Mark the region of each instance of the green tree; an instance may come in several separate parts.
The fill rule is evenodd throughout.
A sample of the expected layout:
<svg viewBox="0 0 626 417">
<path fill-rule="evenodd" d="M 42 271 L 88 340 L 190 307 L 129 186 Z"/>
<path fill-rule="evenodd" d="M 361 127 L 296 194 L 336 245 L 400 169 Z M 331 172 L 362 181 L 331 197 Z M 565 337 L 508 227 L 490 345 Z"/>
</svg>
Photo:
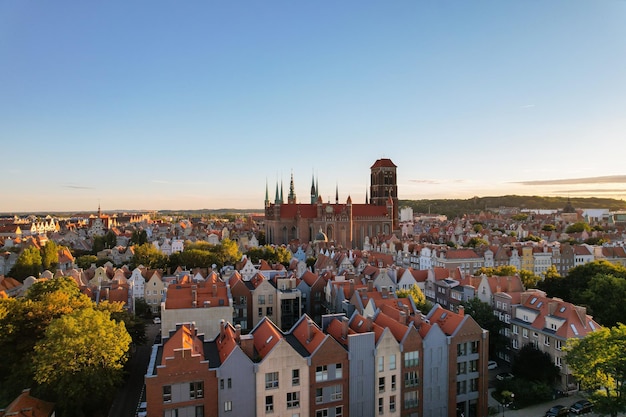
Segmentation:
<svg viewBox="0 0 626 417">
<path fill-rule="evenodd" d="M 134 230 L 131 235 L 130 244 L 135 245 L 142 245 L 146 243 L 148 243 L 147 234 L 146 230 L 140 229 L 142 230 Z"/>
<path fill-rule="evenodd" d="M 481 223 L 478 222 L 473 224 L 473 231 L 477 233 L 479 233 L 483 230 L 484 226 L 482 223 Z"/>
<path fill-rule="evenodd" d="M 476 237 L 472 237 L 466 242 L 464 246 L 467 247 L 472 247 L 472 248 L 489 245 L 488 244 L 488 242 L 484 239 Z"/>
<path fill-rule="evenodd" d="M 41 250 L 42 266 L 43 270 L 55 270 L 58 264 L 58 254 L 59 248 L 54 241 L 49 240 Z"/>
<path fill-rule="evenodd" d="M 89 308 L 75 311 L 52 321 L 46 331 L 45 337 L 35 345 L 33 363 L 35 371 L 34 380 L 40 384 L 45 392 L 53 393 L 58 407 L 67 415 L 85 416 L 90 415 L 108 405 L 116 388 L 123 380 L 123 366 L 126 361 L 131 339 L 123 323 L 114 322 L 107 311 L 99 311 Z"/>
<path fill-rule="evenodd" d="M 114 248 L 117 244 L 117 237 L 115 233 L 111 230 L 110 230 L 105 234 L 104 239 L 104 248 L 109 249 Z"/>
<path fill-rule="evenodd" d="M 42 267 L 42 259 L 40 251 L 35 246 L 30 246 L 23 251 L 19 256 L 15 264 L 8 275 L 16 279 L 21 282 L 26 278 L 30 276 L 38 277 Z"/>
<path fill-rule="evenodd" d="M 554 224 L 545 224 L 542 228 L 542 230 L 547 232 L 556 230 L 556 228 Z"/>
<path fill-rule="evenodd" d="M 585 239 L 584 243 L 590 245 L 602 245 L 607 242 L 606 239 L 598 237 L 591 237 L 587 239 Z"/>
<path fill-rule="evenodd" d="M 519 273 L 515 266 L 506 265 L 502 265 L 497 267 L 482 267 L 477 270 L 476 274 L 479 275 L 484 274 L 487 276 L 513 276 Z"/>
<path fill-rule="evenodd" d="M 540 237 L 530 234 L 526 237 L 521 239 L 522 242 L 529 241 L 538 242 L 542 241 L 542 237 L 541 239 Z"/>
<path fill-rule="evenodd" d="M 580 233 L 584 231 L 590 231 L 591 229 L 589 225 L 585 222 L 577 222 L 568 226 L 565 231 L 567 233 Z"/>
<path fill-rule="evenodd" d="M 526 289 L 532 288 L 536 288 L 538 283 L 541 281 L 541 277 L 540 277 L 529 271 L 523 269 L 519 271 L 519 275 L 522 282 L 522 283 Z"/>
<path fill-rule="evenodd" d="M 90 268 L 92 264 L 96 264 L 98 260 L 97 256 L 93 255 L 83 255 L 76 258 L 75 262 L 78 267 L 82 269 L 86 269 Z"/>
<path fill-rule="evenodd" d="M 102 251 L 105 247 L 105 243 L 104 236 L 94 236 L 93 239 L 92 250 L 92 254 L 96 256 L 98 252 Z"/>
<path fill-rule="evenodd" d="M 595 411 L 615 417 L 626 410 L 625 388 L 626 384 L 626 339 L 626 326 L 620 323 L 615 327 L 610 328 L 606 327 L 601 328 L 579 339 L 574 338 L 569 339 L 565 348 L 568 367 L 584 389 L 593 390 L 592 399 L 596 406 Z"/>
<path fill-rule="evenodd" d="M 618 322 L 626 323 L 626 303 L 623 302 L 626 300 L 626 279 L 616 277 L 612 275 L 602 274 L 597 274 L 589 281 L 587 289 L 583 292 L 582 297 L 584 304 L 588 306 L 595 320 L 604 326 L 612 327 L 618 324 Z"/>
<path fill-rule="evenodd" d="M 419 287 L 415 283 L 408 289 L 399 289 L 395 292 L 398 298 L 412 298 L 417 309 L 423 312 L 427 312 L 431 310 L 433 306 L 431 302 L 427 300 L 425 296 Z"/>
<path fill-rule="evenodd" d="M 515 356 L 512 365 L 512 372 L 515 376 L 523 379 L 527 381 L 542 382 L 551 385 L 554 383 L 560 372 L 553 360 L 547 352 L 542 352 L 529 343 L 523 346 Z"/>
<path fill-rule="evenodd" d="M 151 269 L 157 269 L 159 268 L 164 269 L 168 263 L 168 257 L 151 244 L 147 243 L 139 246 L 133 246 L 134 254 L 130 261 L 130 267 L 133 269 L 140 265 L 144 266 Z"/>
<path fill-rule="evenodd" d="M 500 333 L 503 331 L 504 325 L 502 321 L 500 321 L 498 317 L 493 314 L 493 308 L 488 304 L 475 297 L 467 301 L 461 303 L 464 307 L 465 314 L 470 315 L 480 326 L 482 328 L 489 331 L 489 355 L 491 358 L 495 358 L 498 351 L 502 350 L 506 345 L 506 338 Z"/>
<path fill-rule="evenodd" d="M 520 213 L 521 214 L 516 214 L 511 217 L 513 221 L 524 221 L 528 219 L 528 214 L 524 214 Z"/>
<path fill-rule="evenodd" d="M 118 322 L 123 322 L 132 340 L 135 345 L 142 345 L 147 342 L 145 321 L 139 318 L 139 316 L 135 316 L 128 311 L 121 302 L 117 302 L 111 303 L 107 301 L 98 304 L 96 309 L 100 311 L 105 311 L 109 313 L 112 319 Z M 142 297 L 136 301 L 142 300 L 147 305 L 144 299 Z M 151 312 L 148 312 L 150 318 L 152 317 Z"/>
<path fill-rule="evenodd" d="M 601 274 L 614 276 L 619 278 L 626 279 L 626 268 L 620 265 L 616 265 L 603 260 L 586 263 L 570 269 L 564 280 L 564 289 L 562 293 L 558 294 L 551 294 L 551 296 L 559 297 L 575 304 L 585 304 L 586 299 L 584 293 L 587 288 L 590 280 L 596 275 Z"/>
</svg>

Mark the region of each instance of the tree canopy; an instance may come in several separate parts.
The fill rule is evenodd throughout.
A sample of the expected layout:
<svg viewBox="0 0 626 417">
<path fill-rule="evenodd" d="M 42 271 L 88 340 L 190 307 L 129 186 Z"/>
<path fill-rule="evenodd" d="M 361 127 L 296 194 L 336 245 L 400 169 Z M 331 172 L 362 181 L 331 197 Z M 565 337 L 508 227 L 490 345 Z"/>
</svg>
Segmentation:
<svg viewBox="0 0 626 417">
<path fill-rule="evenodd" d="M 42 257 L 39 249 L 33 246 L 30 246 L 23 251 L 19 256 L 15 264 L 9 273 L 10 276 L 21 282 L 26 278 L 30 276 L 38 277 L 42 267 Z"/>
<path fill-rule="evenodd" d="M 427 312 L 431 310 L 433 306 L 431 302 L 427 300 L 424 294 L 419 287 L 415 283 L 408 289 L 400 289 L 396 290 L 396 294 L 398 298 L 412 298 L 415 304 L 417 309 L 423 312 Z"/>
<path fill-rule="evenodd" d="M 621 323 L 612 328 L 604 327 L 588 334 L 583 339 L 569 339 L 565 348 L 566 354 L 566 360 L 570 370 L 580 383 L 584 389 L 593 390 L 592 398 L 596 406 L 596 411 L 605 414 L 609 414 L 614 417 L 626 411 L 625 387 L 626 379 L 626 334 L 626 326 Z"/>
<path fill-rule="evenodd" d="M 168 260 L 168 256 L 162 253 L 153 245 L 149 243 L 144 243 L 146 244 L 133 246 L 134 254 L 130 261 L 130 267 L 133 269 L 140 265 L 144 266 L 151 269 L 163 269 L 167 266 Z"/>
<path fill-rule="evenodd" d="M 577 222 L 568 226 L 565 231 L 567 233 L 580 233 L 584 231 L 590 231 L 591 227 L 585 222 Z"/>
<path fill-rule="evenodd" d="M 493 309 L 489 304 L 482 301 L 479 298 L 475 297 L 467 301 L 460 303 L 464 306 L 465 314 L 470 315 L 480 326 L 482 328 L 489 331 L 489 355 L 492 359 L 496 357 L 496 352 L 502 349 L 506 344 L 506 339 L 502 333 L 505 324 L 493 313 Z"/>
<path fill-rule="evenodd" d="M 245 254 L 253 263 L 258 263 L 260 259 L 264 259 L 271 264 L 280 263 L 285 265 L 289 263 L 293 254 L 287 248 L 280 246 L 276 246 L 266 245 L 258 247 L 254 248 L 250 248 Z"/>
</svg>

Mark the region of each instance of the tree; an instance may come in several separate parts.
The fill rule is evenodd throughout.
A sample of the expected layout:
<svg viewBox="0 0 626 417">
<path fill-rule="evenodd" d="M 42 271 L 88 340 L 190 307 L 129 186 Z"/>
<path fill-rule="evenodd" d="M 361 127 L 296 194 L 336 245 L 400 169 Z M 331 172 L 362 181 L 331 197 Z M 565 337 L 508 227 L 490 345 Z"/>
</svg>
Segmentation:
<svg viewBox="0 0 626 417">
<path fill-rule="evenodd" d="M 528 214 L 523 214 L 519 213 L 521 214 L 516 214 L 511 217 L 513 221 L 525 221 L 527 218 L 528 220 Z"/>
<path fill-rule="evenodd" d="M 482 301 L 478 298 L 473 298 L 469 300 L 461 303 L 464 307 L 465 314 L 470 315 L 480 326 L 482 328 L 489 331 L 489 355 L 492 359 L 496 357 L 496 353 L 504 348 L 506 344 L 506 338 L 500 333 L 503 331 L 504 325 L 502 321 L 500 321 L 498 317 L 493 314 L 493 309 L 489 304 Z"/>
<path fill-rule="evenodd" d="M 130 267 L 133 269 L 140 265 L 144 266 L 151 269 L 164 269 L 167 265 L 168 261 L 168 257 L 151 244 L 147 243 L 139 246 L 134 246 L 134 254 L 130 261 Z"/>
<path fill-rule="evenodd" d="M 626 300 L 626 280 L 622 278 L 618 278 L 612 275 L 602 274 L 597 274 L 589 281 L 587 289 L 583 292 L 582 296 L 584 304 L 588 306 L 595 320 L 605 326 L 615 326 L 619 322 L 626 323 L 626 305 L 623 300 Z"/>
<path fill-rule="evenodd" d="M 98 252 L 102 251 L 105 247 L 105 241 L 103 236 L 94 236 L 93 240 L 92 249 L 92 254 L 97 255 Z"/>
<path fill-rule="evenodd" d="M 522 283 L 526 289 L 532 288 L 536 288 L 539 281 L 540 283 L 541 279 L 542 278 L 538 276 L 529 271 L 523 269 L 519 271 L 519 275 L 522 282 Z"/>
<path fill-rule="evenodd" d="M 57 268 L 58 262 L 58 252 L 59 248 L 54 241 L 49 240 L 41 250 L 42 262 L 42 266 L 43 270 L 53 270 Z"/>
<path fill-rule="evenodd" d="M 567 233 L 580 233 L 584 231 L 590 231 L 591 229 L 589 225 L 587 223 L 583 222 L 577 222 L 568 226 L 565 231 Z"/>
<path fill-rule="evenodd" d="M 469 247 L 476 248 L 474 247 L 484 246 L 488 245 L 488 242 L 484 239 L 476 237 L 473 237 L 468 240 L 464 246 Z"/>
<path fill-rule="evenodd" d="M 566 360 L 570 370 L 584 389 L 591 389 L 596 391 L 591 396 L 595 403 L 597 411 L 603 414 L 609 414 L 614 417 L 619 413 L 626 411 L 626 401 L 624 388 L 626 383 L 626 357 L 624 353 L 626 349 L 626 326 L 620 323 L 615 327 L 610 328 L 604 327 L 588 334 L 582 339 L 569 339 L 565 348 L 566 354 Z"/>
<path fill-rule="evenodd" d="M 542 352 L 529 343 L 523 346 L 515 356 L 512 365 L 512 372 L 515 376 L 523 379 L 527 381 L 542 382 L 551 385 L 554 383 L 560 372 L 553 360 L 547 352 Z"/>
<path fill-rule="evenodd" d="M 135 245 L 142 245 L 146 243 L 148 243 L 147 234 L 146 230 L 140 229 L 142 230 L 134 230 L 131 235 L 130 244 Z"/>
<path fill-rule="evenodd" d="M 395 292 L 398 298 L 412 298 L 417 309 L 423 312 L 427 312 L 431 310 L 433 306 L 431 302 L 427 300 L 425 296 L 419 287 L 415 283 L 408 289 L 399 289 Z"/>
<path fill-rule="evenodd" d="M 82 269 L 86 269 L 90 268 L 92 264 L 96 264 L 98 260 L 97 256 L 93 255 L 83 255 L 76 258 L 75 262 L 78 267 Z"/>
<path fill-rule="evenodd" d="M 497 267 L 482 267 L 477 270 L 477 275 L 485 274 L 487 276 L 513 276 L 519 273 L 515 266 L 507 265 L 502 265 Z"/>
<path fill-rule="evenodd" d="M 545 224 L 542 228 L 542 230 L 547 232 L 556 230 L 556 229 L 555 225 L 551 224 Z"/>
<path fill-rule="evenodd" d="M 588 284 L 592 277 L 599 274 L 612 275 L 619 278 L 626 279 L 626 267 L 620 265 L 616 265 L 604 260 L 600 260 L 580 265 L 569 270 L 564 284 L 565 288 L 563 293 L 551 295 L 565 299 L 575 304 L 584 304 L 585 298 L 583 295 L 585 290 L 588 288 Z"/>
<path fill-rule="evenodd" d="M 33 364 L 35 369 L 35 381 L 40 384 L 45 392 L 54 394 L 57 405 L 68 415 L 88 415 L 108 404 L 118 385 L 123 381 L 123 366 L 126 361 L 131 339 L 123 323 L 114 322 L 107 311 L 99 311 L 90 308 L 79 310 L 61 317 L 51 322 L 43 339 L 36 344 Z"/>
<path fill-rule="evenodd" d="M 478 222 L 473 224 L 473 228 L 474 232 L 479 233 L 483 230 L 484 226 L 482 223 Z"/>
<path fill-rule="evenodd" d="M 42 267 L 42 259 L 40 251 L 35 246 L 30 246 L 23 251 L 18 258 L 15 264 L 9 273 L 10 276 L 21 282 L 23 282 L 26 277 L 33 276 L 38 277 Z"/>
<path fill-rule="evenodd" d="M 117 244 L 117 237 L 115 233 L 111 230 L 109 230 L 104 237 L 104 248 L 109 249 L 114 248 Z"/>
</svg>

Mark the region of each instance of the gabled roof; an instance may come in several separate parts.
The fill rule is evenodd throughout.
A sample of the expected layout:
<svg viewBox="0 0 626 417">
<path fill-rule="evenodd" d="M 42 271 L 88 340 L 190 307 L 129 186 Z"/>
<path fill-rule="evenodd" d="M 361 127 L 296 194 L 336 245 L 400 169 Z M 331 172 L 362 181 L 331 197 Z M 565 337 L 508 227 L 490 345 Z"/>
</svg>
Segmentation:
<svg viewBox="0 0 626 417">
<path fill-rule="evenodd" d="M 30 389 L 26 389 L 3 410 L 0 412 L 0 416 L 39 417 L 50 417 L 54 412 L 54 403 L 44 401 L 36 398 L 30 395 Z"/>
<path fill-rule="evenodd" d="M 284 338 L 283 334 L 272 321 L 264 317 L 251 332 L 254 340 L 254 346 L 260 357 L 263 358 L 267 355 L 280 340 Z"/>
<path fill-rule="evenodd" d="M 319 347 L 326 337 L 323 331 L 305 314 L 299 320 L 290 333 L 297 339 L 310 355 Z"/>
<path fill-rule="evenodd" d="M 167 357 L 168 358 L 174 357 L 174 351 L 179 350 L 191 350 L 191 356 L 201 356 L 204 360 L 204 354 L 203 341 L 197 336 L 195 327 L 193 324 L 185 323 L 180 326 L 169 339 L 166 340 L 163 347 L 163 352 L 161 365 L 165 365 Z"/>
<path fill-rule="evenodd" d="M 450 336 L 454 334 L 454 333 L 462 322 L 464 316 L 445 309 L 438 304 L 436 304 L 427 316 L 431 324 L 437 323 L 446 335 Z"/>
</svg>

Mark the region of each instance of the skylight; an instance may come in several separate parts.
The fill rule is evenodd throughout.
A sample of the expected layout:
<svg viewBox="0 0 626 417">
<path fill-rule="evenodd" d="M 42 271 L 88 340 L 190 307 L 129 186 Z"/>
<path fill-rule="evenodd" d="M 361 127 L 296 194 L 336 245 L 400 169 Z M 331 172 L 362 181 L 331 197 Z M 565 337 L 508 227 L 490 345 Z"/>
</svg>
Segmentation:
<svg viewBox="0 0 626 417">
<path fill-rule="evenodd" d="M 543 304 L 542 300 L 541 303 L 540 301 L 537 305 L 537 308 L 540 308 Z"/>
<path fill-rule="evenodd" d="M 537 301 L 537 297 L 533 297 L 530 302 L 531 305 L 535 305 L 533 304 Z"/>
<path fill-rule="evenodd" d="M 266 340 L 266 344 L 269 344 L 273 338 L 273 335 L 270 335 L 268 339 Z"/>
<path fill-rule="evenodd" d="M 559 311 L 562 313 L 566 310 L 566 307 L 564 306 L 562 306 Z"/>
<path fill-rule="evenodd" d="M 571 324 L 570 325 L 572 330 L 577 337 L 579 334 L 577 329 L 573 323 Z"/>
</svg>

